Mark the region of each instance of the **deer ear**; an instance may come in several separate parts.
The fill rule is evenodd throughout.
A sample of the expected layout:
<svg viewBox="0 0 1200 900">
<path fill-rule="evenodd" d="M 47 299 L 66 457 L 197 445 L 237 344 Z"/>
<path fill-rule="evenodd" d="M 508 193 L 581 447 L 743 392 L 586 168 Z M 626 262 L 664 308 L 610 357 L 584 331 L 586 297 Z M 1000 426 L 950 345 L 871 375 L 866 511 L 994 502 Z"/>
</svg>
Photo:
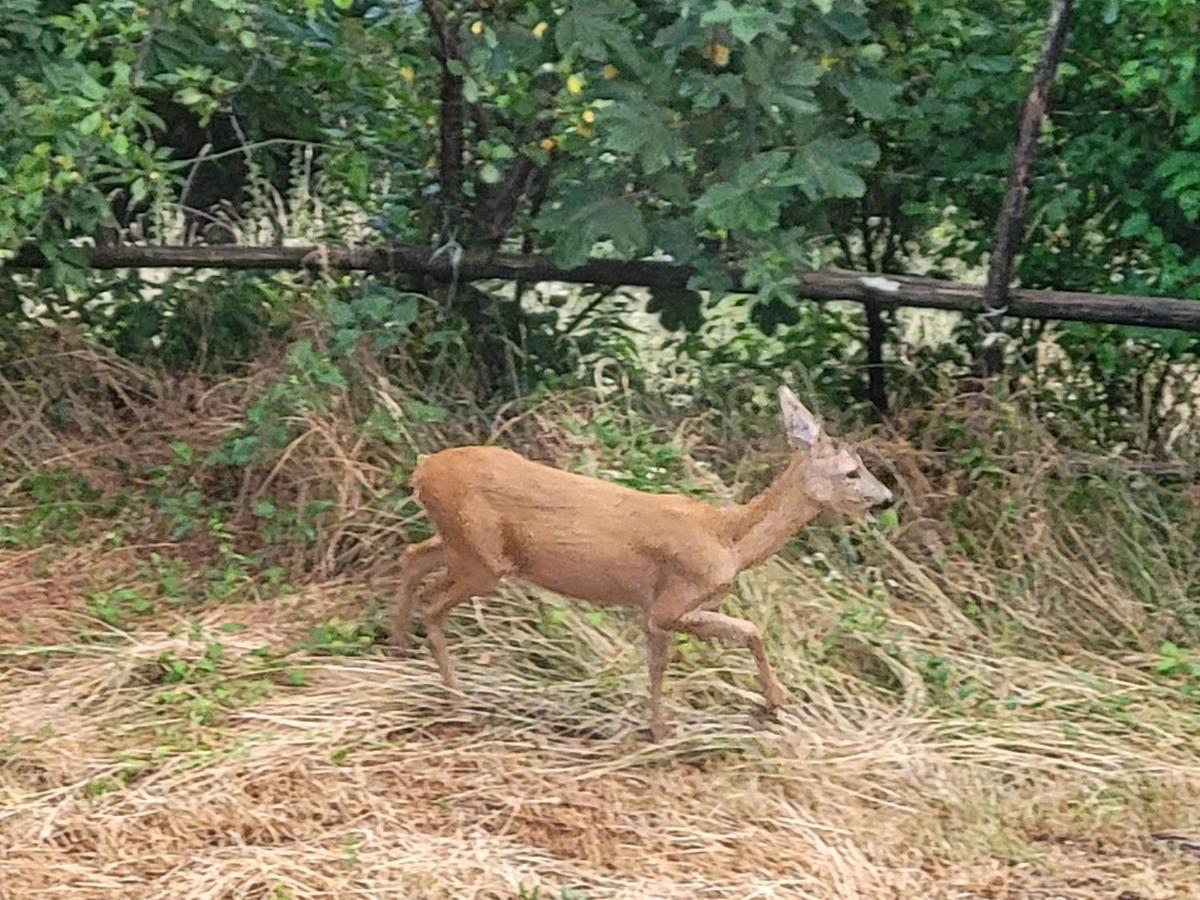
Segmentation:
<svg viewBox="0 0 1200 900">
<path fill-rule="evenodd" d="M 822 426 L 787 386 L 781 386 L 779 390 L 779 401 L 788 439 L 795 446 L 812 448 L 822 436 Z"/>
</svg>

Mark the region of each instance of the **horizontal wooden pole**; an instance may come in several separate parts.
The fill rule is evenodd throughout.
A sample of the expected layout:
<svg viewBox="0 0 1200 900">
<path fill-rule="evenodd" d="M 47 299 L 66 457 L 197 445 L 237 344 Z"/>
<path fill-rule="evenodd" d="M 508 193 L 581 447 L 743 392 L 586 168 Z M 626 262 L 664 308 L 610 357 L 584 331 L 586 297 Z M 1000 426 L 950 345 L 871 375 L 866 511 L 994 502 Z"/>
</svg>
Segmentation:
<svg viewBox="0 0 1200 900">
<path fill-rule="evenodd" d="M 447 253 L 432 259 L 430 249 L 400 244 L 369 248 L 191 246 L 133 246 L 82 248 L 91 266 L 100 269 L 151 268 L 190 268 L 279 270 L 302 269 L 421 274 L 446 282 L 453 276 Z M 1009 315 L 1018 317 L 1172 329 L 1200 333 L 1200 300 L 1043 290 L 1019 289 L 1011 291 Z M 592 259 L 575 268 L 563 269 L 544 256 L 503 253 L 467 252 L 458 265 L 458 278 L 469 281 L 495 279 L 680 289 L 686 287 L 693 273 L 692 268 L 668 262 Z M 872 302 L 883 306 L 940 309 L 975 315 L 983 311 L 983 287 L 959 282 L 902 275 L 874 275 L 834 269 L 797 272 L 797 299 Z M 8 269 L 42 268 L 47 262 L 38 250 L 26 247 L 3 264 Z M 731 269 L 734 285 L 737 290 L 741 274 Z"/>
</svg>

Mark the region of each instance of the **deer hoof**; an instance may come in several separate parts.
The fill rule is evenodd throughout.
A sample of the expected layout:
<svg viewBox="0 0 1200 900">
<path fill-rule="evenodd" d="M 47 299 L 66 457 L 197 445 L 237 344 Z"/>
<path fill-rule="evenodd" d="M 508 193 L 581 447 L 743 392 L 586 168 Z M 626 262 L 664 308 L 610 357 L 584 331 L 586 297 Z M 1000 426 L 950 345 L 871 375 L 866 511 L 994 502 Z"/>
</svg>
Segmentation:
<svg viewBox="0 0 1200 900">
<path fill-rule="evenodd" d="M 648 730 L 650 741 L 654 743 L 660 743 L 671 737 L 674 731 L 672 727 L 661 721 L 651 723 Z"/>
<path fill-rule="evenodd" d="M 397 636 L 389 639 L 384 645 L 384 651 L 388 656 L 398 659 L 409 658 L 412 654 L 412 648 L 407 636 Z"/>
<path fill-rule="evenodd" d="M 775 686 L 766 692 L 766 713 L 770 715 L 774 714 L 778 709 L 786 705 L 790 697 L 785 690 L 778 686 Z"/>
</svg>

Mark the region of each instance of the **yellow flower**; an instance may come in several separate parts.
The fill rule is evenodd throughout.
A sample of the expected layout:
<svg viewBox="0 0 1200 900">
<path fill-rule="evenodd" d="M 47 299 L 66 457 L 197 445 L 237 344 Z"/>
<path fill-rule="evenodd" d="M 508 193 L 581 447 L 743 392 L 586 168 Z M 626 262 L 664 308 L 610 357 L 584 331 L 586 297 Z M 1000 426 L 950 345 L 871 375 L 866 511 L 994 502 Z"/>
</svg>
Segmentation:
<svg viewBox="0 0 1200 900">
<path fill-rule="evenodd" d="M 601 71 L 602 77 L 607 80 L 613 80 L 619 75 L 618 70 L 613 64 L 606 64 Z"/>
<path fill-rule="evenodd" d="M 412 67 L 408 66 L 404 66 L 399 69 L 399 74 L 404 81 L 411 83 L 415 80 L 415 73 Z"/>
<path fill-rule="evenodd" d="M 581 120 L 585 123 L 590 124 L 595 121 L 595 112 L 589 109 L 584 111 L 581 116 Z"/>
<path fill-rule="evenodd" d="M 548 27 L 548 23 L 545 21 L 541 21 L 536 24 L 532 30 L 532 33 L 536 38 L 541 39 Z"/>
<path fill-rule="evenodd" d="M 472 25 L 470 30 L 474 35 L 478 35 L 482 34 L 484 27 L 482 21 L 476 20 Z"/>
<path fill-rule="evenodd" d="M 584 89 L 584 81 L 579 75 L 573 74 L 567 78 L 566 87 L 569 93 L 574 94 L 580 94 Z"/>
<path fill-rule="evenodd" d="M 554 138 L 548 137 L 543 139 L 539 143 L 539 147 L 543 150 L 548 152 L 554 150 L 558 144 Z"/>
</svg>

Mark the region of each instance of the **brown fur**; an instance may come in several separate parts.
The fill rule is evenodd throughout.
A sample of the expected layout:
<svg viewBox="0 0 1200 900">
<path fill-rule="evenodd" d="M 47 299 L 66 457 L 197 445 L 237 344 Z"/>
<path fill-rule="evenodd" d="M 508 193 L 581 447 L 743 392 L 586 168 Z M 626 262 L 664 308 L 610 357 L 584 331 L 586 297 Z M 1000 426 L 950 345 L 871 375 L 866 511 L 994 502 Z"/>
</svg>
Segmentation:
<svg viewBox="0 0 1200 900">
<path fill-rule="evenodd" d="M 425 458 L 414 473 L 413 486 L 439 536 L 406 549 L 393 640 L 403 646 L 414 602 L 420 610 L 439 669 L 448 687 L 457 688 L 442 629 L 445 617 L 456 604 L 493 589 L 502 578 L 515 578 L 573 598 L 598 604 L 634 607 L 641 612 L 650 647 L 652 733 L 657 737 L 666 731 L 659 703 L 669 630 L 740 643 L 752 652 L 769 710 L 783 703 L 785 695 L 770 669 L 755 625 L 714 612 L 738 573 L 768 558 L 826 507 L 857 515 L 891 495 L 866 470 L 855 451 L 825 436 L 816 422 L 790 393 L 780 396 L 790 437 L 801 447 L 771 486 L 746 505 L 720 508 L 684 496 L 649 494 L 536 463 L 505 449 L 477 446 L 448 449 Z M 423 577 L 440 566 L 447 572 L 419 595 L 414 591 Z"/>
</svg>

